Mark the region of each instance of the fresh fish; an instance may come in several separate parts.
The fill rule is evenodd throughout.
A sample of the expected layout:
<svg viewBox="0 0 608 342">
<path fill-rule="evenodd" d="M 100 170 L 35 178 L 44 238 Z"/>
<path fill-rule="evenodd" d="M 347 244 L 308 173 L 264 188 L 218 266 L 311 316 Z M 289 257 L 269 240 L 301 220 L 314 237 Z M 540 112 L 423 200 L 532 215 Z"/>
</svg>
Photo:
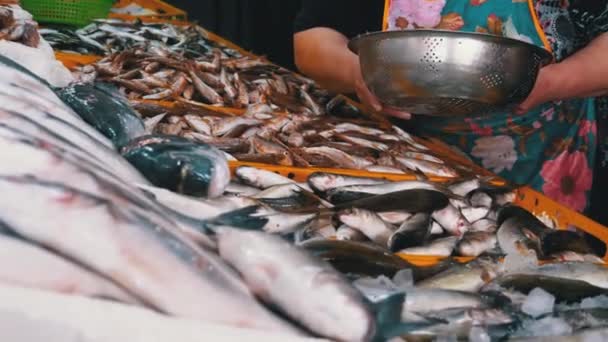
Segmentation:
<svg viewBox="0 0 608 342">
<path fill-rule="evenodd" d="M 433 220 L 431 225 L 430 234 L 433 235 L 441 235 L 445 232 L 444 231 L 440 224 Z"/>
<path fill-rule="evenodd" d="M 455 247 L 458 242 L 458 237 L 453 236 L 449 237 L 441 238 L 435 240 L 424 246 L 411 247 L 402 249 L 397 252 L 407 255 L 421 255 L 444 256 L 450 256 L 453 252 Z"/>
<path fill-rule="evenodd" d="M 392 277 L 399 271 L 405 269 L 411 269 L 415 281 L 419 281 L 430 277 L 451 267 L 453 263 L 451 260 L 447 259 L 435 265 L 428 267 L 422 267 L 416 266 L 378 246 L 368 243 L 350 241 L 330 240 L 321 239 L 323 240 L 309 240 L 299 245 L 312 254 L 330 263 L 335 268 L 344 274 L 361 277 L 367 276 L 372 277 L 377 277 L 383 275 L 387 277 Z"/>
<path fill-rule="evenodd" d="M 375 323 L 373 314 L 361 295 L 346 279 L 328 264 L 289 244 L 281 238 L 251 231 L 242 231 L 229 228 L 221 228 L 217 234 L 220 255 L 239 271 L 250 288 L 265 301 L 277 306 L 290 317 L 315 333 L 325 337 L 346 341 L 368 341 L 375 335 Z"/>
<path fill-rule="evenodd" d="M 492 233 L 496 232 L 497 228 L 498 228 L 496 222 L 496 221 L 486 218 L 487 219 L 482 219 L 474 222 L 471 224 L 471 228 L 470 231 L 475 232 L 488 232 Z"/>
<path fill-rule="evenodd" d="M 253 216 L 255 217 L 264 218 L 268 220 L 267 224 L 263 227 L 265 232 L 273 234 L 289 234 L 301 229 L 306 229 L 318 215 L 315 213 L 283 213 L 275 210 L 269 207 L 262 207 Z"/>
<path fill-rule="evenodd" d="M 308 178 L 308 183 L 315 192 L 322 194 L 331 189 L 354 185 L 374 185 L 383 184 L 387 182 L 386 180 L 380 179 L 360 177 L 355 177 L 337 174 L 318 172 L 314 172 Z"/>
<path fill-rule="evenodd" d="M 186 114 L 183 118 L 187 124 L 197 132 L 200 133 L 204 134 L 211 137 L 212 133 L 211 128 L 208 122 L 204 120 L 200 117 L 196 115 Z"/>
<path fill-rule="evenodd" d="M 429 214 L 424 213 L 418 213 L 409 218 L 401 224 L 399 228 L 391 235 L 388 241 L 388 247 L 391 252 L 396 252 L 405 249 L 426 244 L 430 236 L 431 219 Z"/>
<path fill-rule="evenodd" d="M 345 134 L 341 134 L 337 133 L 338 134 L 334 134 L 334 137 L 357 146 L 369 148 L 380 151 L 385 151 L 389 150 L 389 146 L 383 143 L 369 140 L 352 136 L 349 136 Z"/>
<path fill-rule="evenodd" d="M 459 175 L 456 171 L 445 165 L 424 160 L 395 156 L 395 160 L 403 166 L 408 169 L 412 171 L 420 171 L 428 175 L 433 175 L 443 177 L 458 177 Z"/>
<path fill-rule="evenodd" d="M 448 196 L 451 194 L 445 189 L 444 189 L 439 185 L 424 181 L 402 181 L 400 182 L 386 182 L 374 184 L 357 184 L 334 187 L 330 189 L 329 194 L 331 196 L 335 196 L 339 198 L 346 198 L 358 196 L 358 195 L 348 196 L 349 193 L 374 195 L 385 194 L 398 191 L 418 189 L 438 191 L 443 192 Z"/>
<path fill-rule="evenodd" d="M 292 166 L 294 163 L 291 153 L 287 149 L 280 145 L 270 141 L 254 136 L 251 140 L 252 145 L 256 152 L 262 155 L 271 154 L 276 155 L 281 157 L 277 164 L 281 165 Z"/>
<path fill-rule="evenodd" d="M 306 154 L 319 155 L 327 158 L 334 161 L 343 167 L 353 169 L 359 169 L 364 168 L 373 164 L 372 162 L 367 159 L 350 155 L 344 152 L 334 148 L 330 147 L 322 146 L 324 147 L 306 147 L 302 149 Z"/>
<path fill-rule="evenodd" d="M 235 194 L 243 196 L 251 196 L 256 194 L 260 192 L 261 191 L 257 188 L 241 184 L 233 182 L 229 183 L 225 190 L 225 192 L 231 194 Z"/>
<path fill-rule="evenodd" d="M 261 189 L 266 189 L 276 185 L 296 183 L 292 179 L 282 176 L 274 172 L 256 168 L 247 166 L 242 166 L 237 168 L 235 172 L 236 176 L 239 180 L 245 184 Z"/>
<path fill-rule="evenodd" d="M 373 165 L 366 168 L 366 171 L 382 173 L 400 174 L 404 174 L 402 170 L 397 168 L 387 166 Z"/>
<path fill-rule="evenodd" d="M 534 269 L 526 270 L 519 270 L 513 274 L 522 275 L 528 275 L 549 278 L 556 278 L 561 279 L 582 281 L 602 289 L 608 289 L 608 269 L 602 265 L 584 262 L 566 262 L 562 263 L 554 263 L 541 265 Z"/>
<path fill-rule="evenodd" d="M 194 143 L 184 138 L 172 136 L 149 135 L 133 140 L 121 150 L 121 154 L 133 165 L 144 174 L 152 184 L 188 195 L 214 197 L 221 195 L 230 180 L 230 171 L 225 156 L 220 151 L 213 147 L 198 143 Z"/>
<path fill-rule="evenodd" d="M 291 209 L 299 210 L 303 208 L 317 208 L 323 205 L 324 201 L 312 193 L 307 191 L 296 184 L 291 183 L 291 184 L 276 185 L 251 196 L 273 208 L 280 211 L 288 211 Z"/>
<path fill-rule="evenodd" d="M 592 254 L 582 254 L 574 252 L 568 251 L 565 251 L 554 254 L 550 254 L 549 259 L 554 260 L 558 262 L 587 262 L 592 263 L 603 264 L 604 260 L 596 255 Z"/>
<path fill-rule="evenodd" d="M 477 292 L 485 285 L 494 279 L 499 274 L 500 268 L 499 264 L 494 260 L 487 258 L 479 258 L 466 264 L 455 264 L 448 269 L 434 276 L 417 283 L 416 286 L 420 288 L 434 288 L 450 290 L 455 290 L 471 292 Z"/>
<path fill-rule="evenodd" d="M 142 183 L 148 183 L 143 176 L 122 158 L 101 143 L 98 143 L 83 132 L 65 122 L 43 114 L 39 118 L 36 114 L 36 110 L 30 109 L 27 116 L 11 111 L 0 111 L 0 123 L 8 129 L 16 130 L 28 135 L 41 138 L 48 142 L 53 142 L 57 147 L 75 154 L 92 163 L 101 169 L 106 170 L 126 181 Z"/>
<path fill-rule="evenodd" d="M 470 229 L 470 224 L 458 209 L 456 209 L 453 205 L 449 204 L 442 209 L 433 212 L 432 217 L 436 222 L 440 224 L 442 228 L 451 234 L 457 236 L 461 236 L 465 233 Z"/>
<path fill-rule="evenodd" d="M 258 304 L 238 277 L 216 256 L 195 246 L 171 227 L 160 227 L 129 208 L 57 183 L 45 182 L 30 176 L 1 176 L 0 186 L 2 193 L 12 195 L 0 197 L 0 215 L 3 221 L 20 235 L 61 252 L 65 255 L 112 279 L 147 304 L 174 315 L 214 322 L 280 331 L 293 332 L 293 328 L 275 317 Z M 207 293 L 206 306 L 199 303 L 201 293 Z M 23 207 L 24 200 L 31 204 L 30 208 Z M 87 222 L 87 229 L 82 230 L 82 222 Z"/>
<path fill-rule="evenodd" d="M 426 314 L 440 312 L 445 310 L 458 309 L 487 309 L 492 307 L 507 299 L 499 298 L 491 294 L 484 295 L 468 292 L 454 290 L 436 289 L 431 288 L 429 289 L 414 287 L 406 291 L 405 301 L 402 313 L 402 320 L 407 321 L 410 317 L 412 313 L 419 314 Z"/>
<path fill-rule="evenodd" d="M 198 76 L 194 70 L 190 69 L 188 73 L 192 81 L 194 87 L 202 97 L 209 101 L 213 104 L 223 105 L 224 103 L 222 98 L 214 89 L 209 86 L 202 80 Z"/>
<path fill-rule="evenodd" d="M 417 152 L 406 152 L 402 154 L 404 157 L 416 159 L 420 160 L 424 160 L 435 163 L 440 164 L 445 164 L 444 161 L 434 156 L 425 153 Z"/>
<path fill-rule="evenodd" d="M 162 113 L 160 114 L 155 116 L 144 120 L 145 132 L 148 134 L 153 134 L 158 124 L 164 119 L 167 114 L 166 113 Z"/>
<path fill-rule="evenodd" d="M 583 235 L 578 232 L 563 230 L 554 230 L 546 233 L 541 237 L 541 245 L 542 255 L 546 256 L 553 255 L 567 251 L 582 254 L 594 254 L 595 252 Z"/>
<path fill-rule="evenodd" d="M 377 212 L 382 211 L 395 211 L 418 212 L 432 212 L 445 207 L 449 201 L 445 194 L 437 191 L 417 189 L 413 190 L 406 190 L 368 197 L 346 203 L 339 204 L 334 206 L 335 209 L 358 208 L 369 210 Z"/>
<path fill-rule="evenodd" d="M 501 338 L 508 334 L 516 321 L 511 315 L 500 309 L 478 309 L 474 308 L 462 309 L 449 309 L 427 315 L 426 318 L 447 322 L 447 323 L 439 323 L 433 326 L 410 332 L 406 337 L 429 337 L 448 336 L 459 339 L 468 338 L 472 328 L 477 326 L 491 328 L 496 333 L 495 339 Z"/>
<path fill-rule="evenodd" d="M 343 223 L 360 231 L 372 241 L 379 245 L 386 247 L 388 246 L 388 242 L 396 227 L 393 226 L 385 222 L 375 213 L 371 211 L 356 208 L 343 210 L 337 213 L 337 218 Z"/>
<path fill-rule="evenodd" d="M 476 257 L 482 254 L 487 251 L 494 249 L 497 245 L 497 240 L 495 232 L 469 231 L 463 235 L 462 239 L 457 243 L 456 249 L 457 253 L 462 256 L 469 256 Z"/>
<path fill-rule="evenodd" d="M 483 191 L 477 191 L 473 190 L 468 196 L 468 200 L 469 204 L 473 207 L 482 207 L 491 208 L 493 205 L 494 200 L 493 200 L 492 196 Z"/>
<path fill-rule="evenodd" d="M 469 207 L 461 208 L 460 211 L 464 218 L 469 222 L 475 222 L 487 217 L 488 214 L 490 210 L 489 207 L 483 207 L 485 206 L 478 207 L 474 207 L 473 206 Z"/>
<path fill-rule="evenodd" d="M 408 212 L 402 211 L 390 211 L 388 212 L 379 212 L 377 213 L 383 221 L 395 225 L 400 225 L 407 220 L 412 217 L 412 214 Z"/>
<path fill-rule="evenodd" d="M 344 224 L 337 228 L 336 232 L 336 236 L 337 240 L 346 241 L 351 241 L 360 242 L 369 241 L 369 239 L 359 230 Z"/>
<path fill-rule="evenodd" d="M 538 257 L 542 257 L 541 240 L 542 236 L 550 230 L 533 215 L 524 209 L 516 206 L 508 206 L 503 208 L 499 211 L 497 223 L 499 227 L 497 234 L 498 243 L 502 251 L 506 254 L 517 253 L 522 254 L 531 251 L 535 252 Z"/>
<path fill-rule="evenodd" d="M 30 241 L 25 240 L 11 232 L 9 227 L 2 227 L 0 234 L 0 260 L 4 260 L 4 266 L 0 271 L 0 278 L 2 282 L 18 286 L 36 288 L 73 294 L 117 300 L 124 303 L 135 304 L 140 304 L 139 300 L 111 281 L 45 248 Z"/>
<path fill-rule="evenodd" d="M 219 120 L 212 122 L 211 127 L 214 136 L 220 136 L 231 137 L 238 136 L 242 133 L 247 129 L 251 127 L 260 125 L 261 121 L 256 119 L 252 119 L 240 117 L 232 117 Z"/>
</svg>

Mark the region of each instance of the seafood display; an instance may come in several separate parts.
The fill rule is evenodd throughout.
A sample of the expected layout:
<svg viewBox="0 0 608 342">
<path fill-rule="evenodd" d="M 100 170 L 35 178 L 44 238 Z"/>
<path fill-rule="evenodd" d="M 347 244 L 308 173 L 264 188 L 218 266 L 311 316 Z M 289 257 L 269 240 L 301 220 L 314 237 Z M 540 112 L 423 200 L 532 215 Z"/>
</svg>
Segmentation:
<svg viewBox="0 0 608 342">
<path fill-rule="evenodd" d="M 175 52 L 182 53 L 188 57 L 199 57 L 218 49 L 223 55 L 233 57 L 241 57 L 241 53 L 209 39 L 207 32 L 203 29 L 196 25 L 179 26 L 166 23 L 144 23 L 140 21 L 129 22 L 117 19 L 98 19 L 89 25 L 79 29 L 74 30 L 66 28 L 46 28 L 39 30 L 42 37 L 49 42 L 54 49 L 58 51 L 77 53 L 91 55 L 103 55 L 126 50 L 143 45 L 149 45 L 149 49 L 159 46 Z"/>
<path fill-rule="evenodd" d="M 243 55 L 209 38 L 202 28 L 103 19 L 79 30 L 43 29 L 40 34 L 58 50 L 103 55 L 98 62 L 75 70 L 80 82 L 57 88 L 0 54 L 0 193 L 0 257 L 6 262 L 0 273 L 0 283 L 113 301 L 173 317 L 301 337 L 317 337 L 339 341 L 466 341 L 603 340 L 608 334 L 608 270 L 602 262 L 608 251 L 604 242 L 580 229 L 559 230 L 556 223 L 516 205 L 516 187 L 481 175 L 434 152 L 425 142 L 390 124 L 366 116 L 345 97 L 328 93 L 312 81 L 255 56 Z M 391 181 L 376 175 L 352 176 L 324 171 L 291 178 L 258 167 L 242 166 L 230 171 L 229 159 L 301 167 L 327 167 L 413 175 L 407 180 Z M 17 27 L 0 7 L 0 25 L 8 38 Z"/>
</svg>

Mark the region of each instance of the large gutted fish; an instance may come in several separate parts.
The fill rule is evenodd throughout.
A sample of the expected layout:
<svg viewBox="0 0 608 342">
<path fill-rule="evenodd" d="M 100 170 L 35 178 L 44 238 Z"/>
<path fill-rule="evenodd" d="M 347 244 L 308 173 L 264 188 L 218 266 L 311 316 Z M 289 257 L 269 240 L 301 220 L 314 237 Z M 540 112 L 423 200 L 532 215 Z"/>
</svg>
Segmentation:
<svg viewBox="0 0 608 342">
<path fill-rule="evenodd" d="M 44 289 L 59 292 L 110 299 L 132 304 L 140 304 L 136 298 L 110 280 L 79 265 L 39 245 L 15 235 L 8 226 L 2 226 L 0 230 L 0 259 L 4 265 L 0 270 L 0 282 L 7 284 Z"/>
<path fill-rule="evenodd" d="M 281 238 L 258 232 L 236 230 L 232 228 L 218 228 L 219 254 L 241 273 L 249 286 L 259 296 L 266 301 L 277 306 L 289 316 L 319 335 L 343 341 L 366 341 L 371 339 L 375 332 L 375 324 L 373 315 L 358 291 L 350 285 L 346 279 L 328 264 L 291 245 Z"/>
<path fill-rule="evenodd" d="M 46 181 L 29 176 L 18 176 L 2 175 L 0 179 L 0 189 L 4 195 L 0 200 L 0 215 L 3 221 L 20 235 L 61 252 L 121 285 L 147 304 L 169 314 L 215 322 L 255 328 L 285 331 L 295 331 L 289 326 L 257 304 L 244 284 L 219 258 L 197 247 L 170 229 L 156 225 L 127 206 L 117 204 L 60 183 Z M 206 293 L 205 299 L 201 301 L 200 293 Z M 28 207 L 22 206 L 26 202 L 30 203 Z M 84 230 L 82 222 L 87 222 Z"/>
</svg>

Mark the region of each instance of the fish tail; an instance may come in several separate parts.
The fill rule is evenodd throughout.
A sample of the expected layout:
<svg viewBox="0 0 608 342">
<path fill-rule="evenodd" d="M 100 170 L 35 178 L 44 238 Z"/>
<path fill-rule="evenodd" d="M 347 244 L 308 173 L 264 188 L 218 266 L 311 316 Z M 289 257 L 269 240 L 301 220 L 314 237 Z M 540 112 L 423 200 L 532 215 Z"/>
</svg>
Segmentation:
<svg viewBox="0 0 608 342">
<path fill-rule="evenodd" d="M 264 226 L 268 223 L 268 218 L 253 215 L 261 208 L 258 206 L 250 206 L 222 214 L 214 218 L 203 221 L 202 228 L 211 233 L 215 234 L 215 227 L 220 226 L 230 226 L 236 228 L 250 230 L 262 230 Z"/>
</svg>

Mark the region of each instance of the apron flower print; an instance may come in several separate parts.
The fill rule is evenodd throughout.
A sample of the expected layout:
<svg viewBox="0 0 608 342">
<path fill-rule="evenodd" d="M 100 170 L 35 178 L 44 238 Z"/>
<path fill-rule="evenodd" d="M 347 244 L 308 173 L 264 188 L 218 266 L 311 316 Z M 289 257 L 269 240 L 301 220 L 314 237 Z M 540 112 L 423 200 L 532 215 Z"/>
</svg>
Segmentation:
<svg viewBox="0 0 608 342">
<path fill-rule="evenodd" d="M 527 184 L 575 210 L 582 211 L 587 207 L 589 192 L 591 188 L 597 145 L 596 111 L 593 98 L 546 103 L 525 114 L 502 113 L 487 117 L 463 118 L 415 117 L 406 125 L 420 135 L 437 138 L 464 152 L 476 163 L 517 184 Z M 383 29 L 388 30 L 430 28 L 494 34 L 524 41 L 551 51 L 558 62 L 586 44 L 579 33 L 568 1 L 558 0 L 386 0 Z M 420 13 L 424 8 L 428 13 Z M 587 17 L 579 14 L 582 19 Z"/>
</svg>

